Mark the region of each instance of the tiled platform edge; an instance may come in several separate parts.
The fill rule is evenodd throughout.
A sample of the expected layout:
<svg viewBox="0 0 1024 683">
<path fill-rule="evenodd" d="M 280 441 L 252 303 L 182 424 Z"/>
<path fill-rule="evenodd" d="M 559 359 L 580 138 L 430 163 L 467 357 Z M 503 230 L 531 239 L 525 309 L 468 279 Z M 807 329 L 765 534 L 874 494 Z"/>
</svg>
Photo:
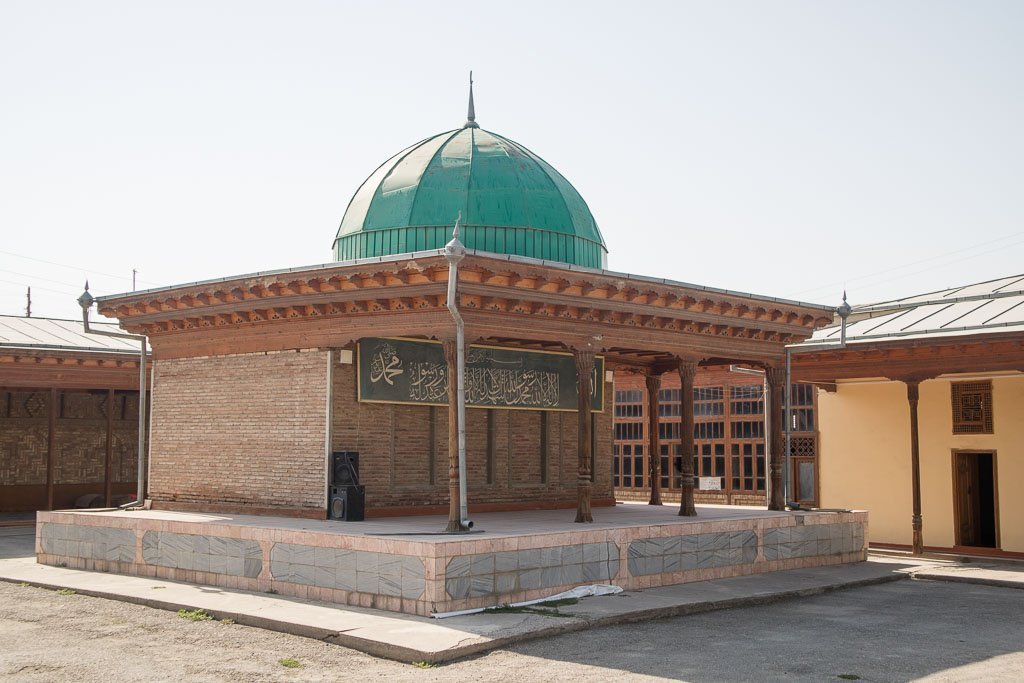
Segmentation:
<svg viewBox="0 0 1024 683">
<path fill-rule="evenodd" d="M 38 562 L 75 568 L 154 577 L 263 592 L 271 591 L 296 597 L 417 614 L 472 608 L 544 597 L 576 585 L 606 582 L 634 589 L 781 570 L 863 561 L 866 557 L 867 512 L 814 513 L 721 520 L 692 520 L 644 526 L 573 530 L 516 536 L 431 537 L 427 540 L 276 528 L 272 517 L 262 527 L 209 521 L 195 514 L 195 521 L 171 521 L 138 516 L 67 512 L 39 512 L 37 520 L 36 549 Z"/>
</svg>

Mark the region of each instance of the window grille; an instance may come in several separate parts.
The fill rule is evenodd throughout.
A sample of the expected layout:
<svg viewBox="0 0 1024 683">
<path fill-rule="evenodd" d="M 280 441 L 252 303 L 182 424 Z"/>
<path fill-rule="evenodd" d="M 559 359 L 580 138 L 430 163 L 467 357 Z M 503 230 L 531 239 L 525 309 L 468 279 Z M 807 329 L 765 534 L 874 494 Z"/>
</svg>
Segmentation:
<svg viewBox="0 0 1024 683">
<path fill-rule="evenodd" d="M 992 405 L 992 388 L 990 380 L 982 382 L 952 382 L 952 396 L 953 434 L 993 434 Z"/>
</svg>

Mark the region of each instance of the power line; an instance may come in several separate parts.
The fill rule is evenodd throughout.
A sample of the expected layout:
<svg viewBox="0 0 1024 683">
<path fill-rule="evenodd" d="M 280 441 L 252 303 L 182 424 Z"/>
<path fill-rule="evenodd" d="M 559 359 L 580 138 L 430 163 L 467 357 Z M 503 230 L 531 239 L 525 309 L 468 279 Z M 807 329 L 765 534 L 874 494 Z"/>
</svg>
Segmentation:
<svg viewBox="0 0 1024 683">
<path fill-rule="evenodd" d="M 1011 234 L 964 248 L 886 269 L 856 276 L 846 279 L 787 294 L 788 298 L 826 290 L 832 287 L 843 285 L 901 270 L 924 263 L 970 251 L 992 244 L 1024 235 L 1024 231 Z M 972 258 L 981 254 L 978 254 L 949 262 L 951 263 Z M 1020 242 L 1016 242 L 1011 244 L 1000 247 L 1000 249 L 1014 246 Z M 941 264 L 937 267 L 949 264 Z"/>
<path fill-rule="evenodd" d="M 87 271 L 102 276 L 119 279 L 128 279 L 129 275 L 118 275 L 97 271 L 80 266 L 74 266 L 24 255 L 4 250 L 0 250 L 0 254 L 3 254 L 23 259 L 83 272 Z M 152 282 L 139 279 L 137 281 L 141 283 L 159 286 L 160 283 Z"/>
</svg>

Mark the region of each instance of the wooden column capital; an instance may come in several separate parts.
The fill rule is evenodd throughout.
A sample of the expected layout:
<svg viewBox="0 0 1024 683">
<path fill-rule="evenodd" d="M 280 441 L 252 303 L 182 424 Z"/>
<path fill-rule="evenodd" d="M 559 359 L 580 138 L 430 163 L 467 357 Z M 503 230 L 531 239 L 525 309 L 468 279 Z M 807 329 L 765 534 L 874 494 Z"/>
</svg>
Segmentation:
<svg viewBox="0 0 1024 683">
<path fill-rule="evenodd" d="M 765 367 L 765 377 L 770 387 L 777 385 L 782 386 L 785 382 L 785 369 L 783 366 L 769 365 Z"/>
<path fill-rule="evenodd" d="M 576 366 L 577 372 L 582 374 L 584 372 L 588 373 L 592 372 L 594 366 L 595 356 L 594 351 L 586 349 L 582 350 L 575 348 L 572 349 Z"/>
<path fill-rule="evenodd" d="M 920 380 L 910 379 L 912 380 L 904 380 L 905 385 L 906 384 L 908 401 L 915 402 L 919 401 L 919 390 Z"/>
<path fill-rule="evenodd" d="M 690 359 L 680 359 L 678 365 L 677 371 L 682 381 L 685 376 L 692 382 L 695 378 L 698 366 L 698 361 Z"/>
</svg>

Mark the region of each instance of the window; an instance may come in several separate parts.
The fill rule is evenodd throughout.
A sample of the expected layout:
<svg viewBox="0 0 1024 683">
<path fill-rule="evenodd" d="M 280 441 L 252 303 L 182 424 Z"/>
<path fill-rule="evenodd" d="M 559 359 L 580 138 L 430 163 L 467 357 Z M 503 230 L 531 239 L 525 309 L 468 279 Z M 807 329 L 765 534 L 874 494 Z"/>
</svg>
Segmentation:
<svg viewBox="0 0 1024 683">
<path fill-rule="evenodd" d="M 952 398 L 953 434 L 993 434 L 992 405 L 992 389 L 990 380 L 982 382 L 952 382 Z"/>
<path fill-rule="evenodd" d="M 663 389 L 659 391 L 659 417 L 667 417 L 680 416 L 681 412 L 680 395 L 680 389 Z"/>
<path fill-rule="evenodd" d="M 730 393 L 731 403 L 730 410 L 733 415 L 762 415 L 764 411 L 763 396 L 763 385 L 742 385 L 730 387 Z"/>
<path fill-rule="evenodd" d="M 645 392 L 638 389 L 616 390 L 615 397 L 613 436 L 613 485 L 617 487 L 642 489 L 645 484 L 644 444 L 646 436 L 646 426 L 644 420 L 644 408 Z M 596 429 L 591 433 L 596 435 Z"/>
<path fill-rule="evenodd" d="M 614 413 L 615 417 L 627 417 L 638 418 L 643 416 L 643 392 L 639 390 L 624 390 L 615 392 L 615 408 Z"/>
<path fill-rule="evenodd" d="M 809 384 L 791 384 L 790 398 L 791 402 L 791 432 L 815 432 L 814 419 L 814 386 Z"/>
</svg>

